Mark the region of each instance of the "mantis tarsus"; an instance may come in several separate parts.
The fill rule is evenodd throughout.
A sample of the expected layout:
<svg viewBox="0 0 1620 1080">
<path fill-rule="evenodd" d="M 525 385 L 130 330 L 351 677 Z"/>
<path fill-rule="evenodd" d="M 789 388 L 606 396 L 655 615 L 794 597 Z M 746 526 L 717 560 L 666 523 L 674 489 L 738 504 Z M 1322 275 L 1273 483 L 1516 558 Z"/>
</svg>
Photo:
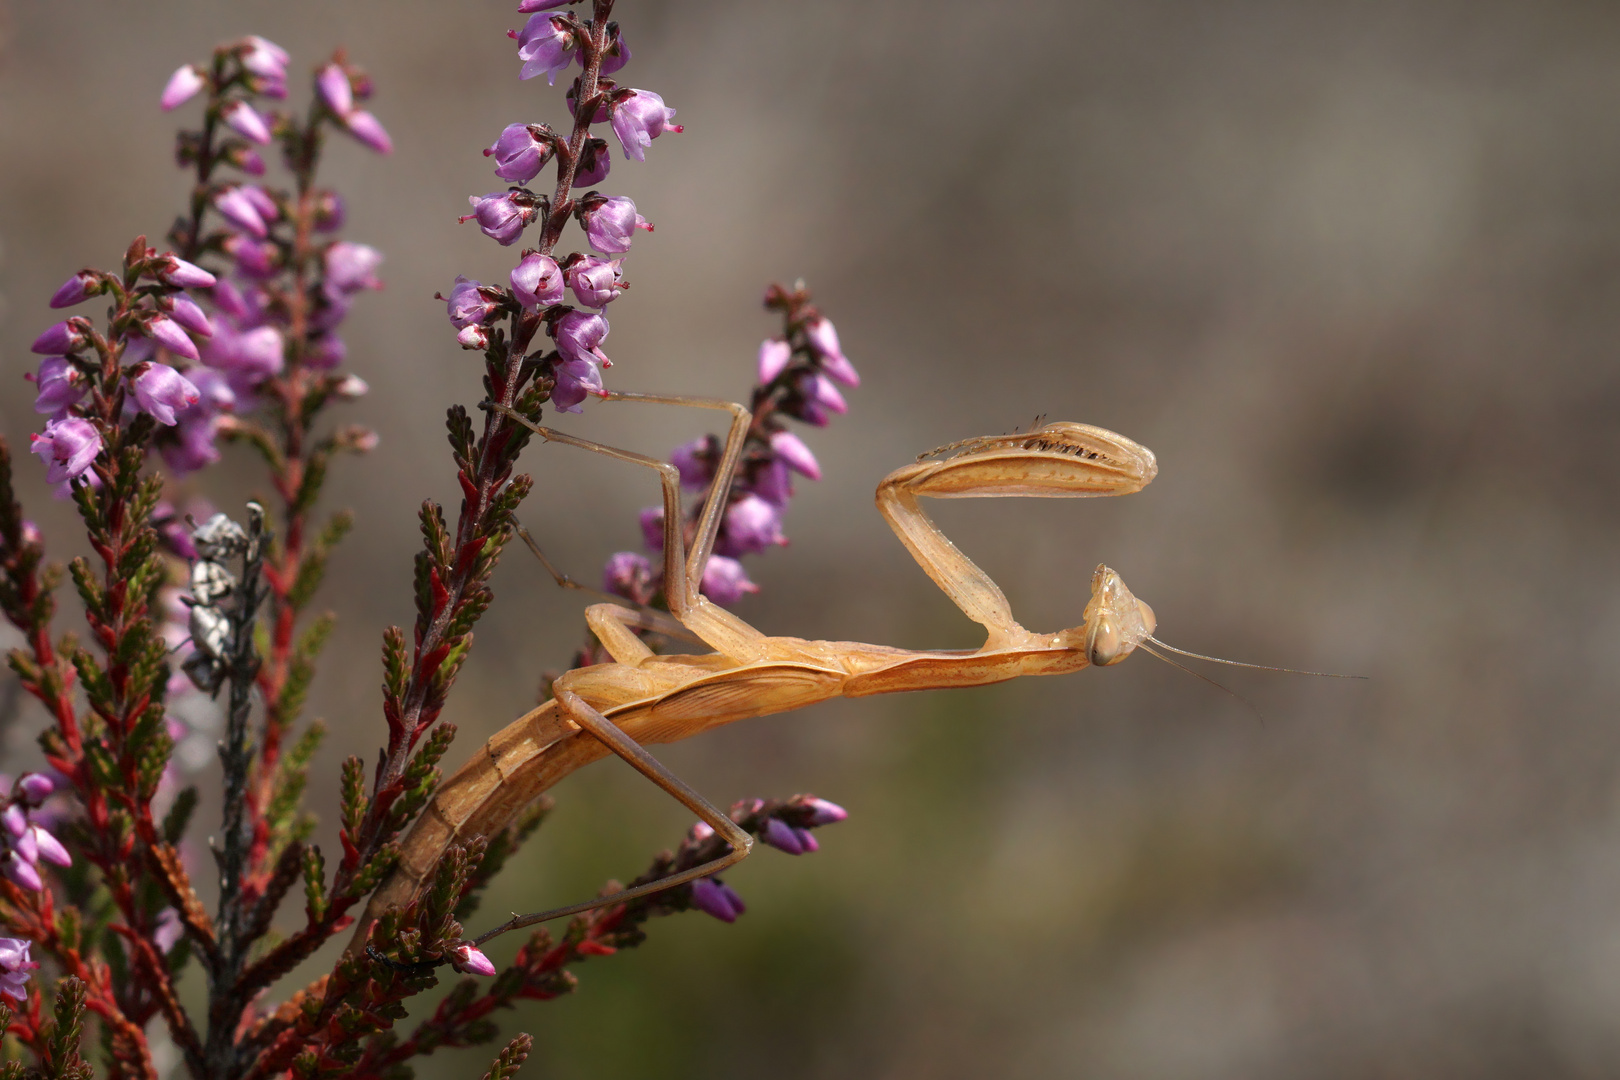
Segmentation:
<svg viewBox="0 0 1620 1080">
<path fill-rule="evenodd" d="M 918 504 L 918 498 L 1077 497 L 1129 494 L 1148 484 L 1158 471 L 1153 453 L 1124 436 L 1089 425 L 1057 421 L 1025 433 L 974 439 L 951 445 L 889 474 L 877 487 L 876 506 L 922 568 L 965 614 L 988 630 L 986 645 L 973 650 L 919 651 L 872 644 L 768 636 L 702 596 L 699 589 L 752 418 L 745 407 L 721 400 L 613 392 L 607 399 L 683 405 L 731 412 L 731 426 L 689 552 L 683 537 L 679 472 L 672 464 L 535 425 L 499 405 L 490 405 L 547 441 L 575 446 L 659 471 L 664 501 L 664 583 L 670 616 L 714 652 L 700 655 L 658 655 L 633 631 L 647 616 L 621 604 L 601 603 L 587 609 L 587 623 L 613 661 L 566 672 L 553 683 L 554 697 L 497 733 L 443 785 L 408 835 L 397 868 L 372 896 L 354 943 L 362 945 L 373 921 L 390 904 L 408 902 L 449 845 L 498 832 L 525 806 L 572 771 L 613 752 L 695 813 L 732 846 L 725 856 L 654 882 L 577 904 L 513 918 L 476 939 L 476 945 L 511 930 L 670 888 L 722 870 L 748 855 L 753 838 L 648 754 L 641 744 L 677 741 L 734 721 L 796 709 L 832 698 L 995 683 L 1024 675 L 1055 674 L 1119 662 L 1154 633 L 1155 617 L 1112 569 L 1098 565 L 1081 625 L 1053 633 L 1033 633 L 1016 622 L 1003 591 L 940 531 Z"/>
</svg>

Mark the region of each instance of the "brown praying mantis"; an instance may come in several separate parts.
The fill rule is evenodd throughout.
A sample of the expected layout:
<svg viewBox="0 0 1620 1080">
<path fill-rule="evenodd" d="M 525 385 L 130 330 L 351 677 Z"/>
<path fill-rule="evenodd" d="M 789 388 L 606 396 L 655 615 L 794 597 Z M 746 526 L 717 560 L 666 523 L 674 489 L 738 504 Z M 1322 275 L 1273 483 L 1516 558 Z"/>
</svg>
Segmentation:
<svg viewBox="0 0 1620 1080">
<path fill-rule="evenodd" d="M 567 672 L 554 681 L 551 699 L 493 735 L 440 789 L 405 838 L 397 866 L 371 898 L 351 948 L 362 945 L 374 920 L 388 905 L 408 903 L 449 846 L 498 832 L 540 794 L 583 765 L 614 753 L 696 814 L 730 844 L 730 851 L 716 859 L 643 885 L 568 906 L 515 917 L 477 938 L 476 945 L 511 930 L 658 892 L 718 872 L 748 856 L 754 838 L 645 751 L 642 745 L 678 741 L 738 720 L 788 711 L 833 698 L 996 683 L 1027 675 L 1057 674 L 1118 663 L 1151 637 L 1157 621 L 1149 605 L 1136 599 L 1115 571 L 1098 565 L 1081 625 L 1053 633 L 1032 633 L 1017 622 L 1000 587 L 941 532 L 918 503 L 918 498 L 1085 497 L 1128 494 L 1141 490 L 1158 472 L 1154 454 L 1125 436 L 1081 423 L 1052 422 L 1025 433 L 971 439 L 944 447 L 886 476 L 877 487 L 876 506 L 916 561 L 963 612 L 988 631 L 984 646 L 972 650 L 921 651 L 874 644 L 768 636 L 701 595 L 700 586 L 752 420 L 745 406 L 724 401 L 652 394 L 608 393 L 606 399 L 682 405 L 730 412 L 731 424 L 689 550 L 684 541 L 679 471 L 669 463 L 539 426 L 498 404 L 487 405 L 543 438 L 656 470 L 661 477 L 664 508 L 664 585 L 669 615 L 603 602 L 587 608 L 586 623 L 613 660 Z M 714 650 L 704 654 L 657 655 L 635 632 L 637 628 L 673 630 Z"/>
</svg>

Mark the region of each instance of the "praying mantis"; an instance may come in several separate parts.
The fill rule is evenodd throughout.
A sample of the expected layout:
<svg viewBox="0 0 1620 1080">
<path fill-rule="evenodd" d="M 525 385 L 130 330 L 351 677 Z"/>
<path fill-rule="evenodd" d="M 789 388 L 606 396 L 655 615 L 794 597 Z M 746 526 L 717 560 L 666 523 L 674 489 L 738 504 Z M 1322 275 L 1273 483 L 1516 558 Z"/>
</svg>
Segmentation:
<svg viewBox="0 0 1620 1080">
<path fill-rule="evenodd" d="M 971 439 L 932 452 L 884 477 L 876 491 L 877 508 L 919 565 L 964 613 L 988 632 L 979 649 L 930 651 L 861 643 L 768 636 L 700 594 L 700 586 L 752 420 L 749 410 L 736 402 L 616 391 L 605 399 L 688 406 L 731 413 L 730 427 L 688 551 L 683 534 L 679 472 L 672 464 L 537 425 L 499 404 L 486 404 L 549 442 L 581 448 L 659 472 L 664 503 L 664 584 L 669 616 L 605 602 L 587 608 L 586 623 L 613 660 L 567 672 L 553 682 L 553 697 L 495 734 L 440 789 L 406 836 L 397 866 L 370 899 L 351 948 L 363 945 L 372 923 L 389 905 L 409 902 L 449 846 L 501 831 L 528 804 L 572 771 L 611 753 L 621 758 L 693 812 L 731 845 L 724 856 L 652 882 L 573 905 L 515 917 L 474 940 L 477 945 L 510 930 L 655 893 L 718 872 L 748 856 L 754 838 L 650 755 L 642 745 L 678 741 L 738 720 L 795 710 L 827 699 L 995 683 L 1027 675 L 1059 674 L 1118 663 L 1151 637 L 1157 621 L 1149 605 L 1135 598 L 1115 570 L 1098 565 L 1081 625 L 1051 633 L 1032 632 L 1018 623 L 1001 588 L 943 534 L 919 505 L 918 498 L 1091 497 L 1138 492 L 1157 475 L 1156 459 L 1149 449 L 1104 428 L 1069 422 L 1048 423 L 1028 432 Z M 676 631 L 713 649 L 705 654 L 655 654 L 633 630 L 666 626 L 672 616 Z"/>
</svg>

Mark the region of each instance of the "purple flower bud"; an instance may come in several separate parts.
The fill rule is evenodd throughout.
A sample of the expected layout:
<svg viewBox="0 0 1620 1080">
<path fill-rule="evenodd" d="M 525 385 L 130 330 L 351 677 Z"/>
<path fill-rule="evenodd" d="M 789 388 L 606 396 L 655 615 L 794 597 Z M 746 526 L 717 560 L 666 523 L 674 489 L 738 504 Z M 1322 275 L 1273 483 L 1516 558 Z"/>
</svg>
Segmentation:
<svg viewBox="0 0 1620 1080">
<path fill-rule="evenodd" d="M 174 72 L 162 93 L 160 100 L 161 109 L 166 112 L 172 110 L 196 95 L 206 84 L 206 80 L 201 70 L 190 64 L 181 67 Z"/>
<path fill-rule="evenodd" d="M 694 881 L 691 886 L 691 898 L 694 907 L 726 923 L 734 923 L 737 917 L 746 911 L 746 906 L 741 898 L 724 883 L 706 877 Z"/>
<path fill-rule="evenodd" d="M 93 423 L 80 418 L 71 417 L 49 421 L 43 433 L 31 436 L 31 452 L 40 455 L 47 463 L 47 483 L 58 484 L 76 479 L 88 470 L 102 447 L 101 437 Z"/>
<path fill-rule="evenodd" d="M 252 385 L 280 374 L 283 368 L 285 347 L 281 332 L 270 325 L 236 333 L 222 326 L 209 346 L 206 362 L 210 367 L 243 379 Z M 205 395 L 209 392 L 199 385 L 199 391 Z"/>
<path fill-rule="evenodd" d="M 481 197 L 468 197 L 475 213 L 458 218 L 461 223 L 476 218 L 481 231 L 505 247 L 519 239 L 524 228 L 535 220 L 539 212 L 539 205 L 535 198 L 520 192 L 491 192 Z"/>
<path fill-rule="evenodd" d="M 582 411 L 579 406 L 588 395 L 601 395 L 604 391 L 600 370 L 594 361 L 580 360 L 560 363 L 555 366 L 554 374 L 556 382 L 551 394 L 551 402 L 558 411 L 578 413 Z"/>
<path fill-rule="evenodd" d="M 89 339 L 70 319 L 53 325 L 35 339 L 31 346 L 32 353 L 45 355 L 73 353 L 84 347 Z"/>
<path fill-rule="evenodd" d="M 204 337 L 211 337 L 213 333 L 213 326 L 204 311 L 184 293 L 173 296 L 171 317 L 185 329 Z"/>
<path fill-rule="evenodd" d="M 748 578 L 742 564 L 735 559 L 721 555 L 711 555 L 703 575 L 701 589 L 702 594 L 712 601 L 723 606 L 736 602 L 744 595 L 759 592 L 759 587 Z"/>
<path fill-rule="evenodd" d="M 765 386 L 775 380 L 791 361 L 793 350 L 786 340 L 768 339 L 760 345 L 758 357 L 758 383 Z"/>
<path fill-rule="evenodd" d="M 225 159 L 228 163 L 233 164 L 247 174 L 254 176 L 264 176 L 266 169 L 265 164 L 261 155 L 251 147 L 238 144 L 226 148 Z"/>
<path fill-rule="evenodd" d="M 82 399 L 89 387 L 86 377 L 64 357 L 47 357 L 41 362 L 36 378 L 37 385 L 39 390 L 34 407 L 36 412 L 43 414 L 57 414 Z"/>
<path fill-rule="evenodd" d="M 352 86 L 347 74 L 339 64 L 328 64 L 318 72 L 315 80 L 317 92 L 322 100 L 331 111 L 340 118 L 348 115 L 353 110 L 353 97 Z"/>
<path fill-rule="evenodd" d="M 253 142 L 262 145 L 267 145 L 273 140 L 268 121 L 244 101 L 237 100 L 226 102 L 221 108 L 221 118 L 228 126 Z"/>
<path fill-rule="evenodd" d="M 53 793 L 55 785 L 51 778 L 43 774 L 30 772 L 19 777 L 13 789 L 13 794 L 18 794 L 27 804 L 37 806 Z"/>
<path fill-rule="evenodd" d="M 328 190 L 322 190 L 316 195 L 315 226 L 317 230 L 329 232 L 341 229 L 346 220 L 346 204 L 339 193 Z"/>
<path fill-rule="evenodd" d="M 485 292 L 480 282 L 459 275 L 447 301 L 447 310 L 453 325 L 460 329 L 470 325 L 481 325 L 492 319 L 499 307 L 497 300 Z"/>
<path fill-rule="evenodd" d="M 463 942 L 448 951 L 447 956 L 453 968 L 461 973 L 485 976 L 490 976 L 497 973 L 496 967 L 485 954 L 469 942 Z"/>
<path fill-rule="evenodd" d="M 263 221 L 270 222 L 278 219 L 280 215 L 280 209 L 274 198 L 262 187 L 258 185 L 243 185 L 239 189 L 243 197 L 251 203 Z"/>
<path fill-rule="evenodd" d="M 638 552 L 619 552 L 612 555 L 603 568 L 603 590 L 639 602 L 641 597 L 648 591 L 652 576 L 652 570 L 649 561 Z"/>
<path fill-rule="evenodd" d="M 700 437 L 673 450 L 669 459 L 679 470 L 683 487 L 698 489 L 706 487 L 713 478 L 714 453 L 708 437 Z"/>
<path fill-rule="evenodd" d="M 650 91 L 632 89 L 629 96 L 610 105 L 611 126 L 622 147 L 626 157 L 644 162 L 644 152 L 654 139 L 666 131 L 681 133 L 683 126 L 670 123 L 677 111 L 666 107 L 660 95 Z"/>
<path fill-rule="evenodd" d="M 807 830 L 796 829 L 777 818 L 772 817 L 768 819 L 760 835 L 761 842 L 792 855 L 799 855 L 817 850 L 818 846 Z"/>
<path fill-rule="evenodd" d="M 519 263 L 510 274 L 511 287 L 523 307 L 532 308 L 557 304 L 563 300 L 564 286 L 563 276 L 557 264 L 552 258 L 531 250 L 525 252 Z"/>
<path fill-rule="evenodd" d="M 226 237 L 223 243 L 224 250 L 235 262 L 237 271 L 240 275 L 257 280 L 268 280 L 277 274 L 281 260 L 281 251 L 274 241 L 268 240 L 258 241 L 249 236 L 234 234 Z"/>
<path fill-rule="evenodd" d="M 581 202 L 580 216 L 591 246 L 601 253 L 615 254 L 629 252 L 634 231 L 639 228 L 652 232 L 654 227 L 638 214 L 633 200 L 623 196 L 607 197 L 587 195 Z"/>
<path fill-rule="evenodd" d="M 849 817 L 847 810 L 836 804 L 823 799 L 813 797 L 802 800 L 802 805 L 813 811 L 807 823 L 812 826 L 819 826 L 844 821 Z"/>
<path fill-rule="evenodd" d="M 374 115 L 364 110 L 355 110 L 345 118 L 345 124 L 348 130 L 357 140 L 377 153 L 385 155 L 391 154 L 393 147 L 391 138 L 384 127 Z"/>
<path fill-rule="evenodd" d="M 777 508 L 756 494 L 749 494 L 733 503 L 725 513 L 724 532 L 728 547 L 732 552 L 745 553 L 761 552 L 771 545 L 785 546 L 788 542 L 782 532 L 780 514 Z"/>
<path fill-rule="evenodd" d="M 13 838 L 20 838 L 26 831 L 29 825 L 25 811 L 20 805 L 13 804 L 0 813 L 0 822 Z"/>
<path fill-rule="evenodd" d="M 589 308 L 602 308 L 617 297 L 619 291 L 627 287 L 622 283 L 621 260 L 606 261 L 592 256 L 584 256 L 577 261 L 571 263 L 565 273 L 565 280 L 582 306 Z"/>
<path fill-rule="evenodd" d="M 457 334 L 457 340 L 464 349 L 473 350 L 484 350 L 488 348 L 489 342 L 488 331 L 484 326 L 473 324 L 462 328 Z"/>
<path fill-rule="evenodd" d="M 582 148 L 573 183 L 573 188 L 589 187 L 600 183 L 610 174 L 611 158 L 606 141 L 600 138 L 591 137 Z"/>
<path fill-rule="evenodd" d="M 101 275 L 93 271 L 83 270 L 69 278 L 53 295 L 49 303 L 50 308 L 57 309 L 75 305 L 103 291 Z"/>
<path fill-rule="evenodd" d="M 305 360 L 306 365 L 317 370 L 331 370 L 340 366 L 346 358 L 347 350 L 346 345 L 340 337 L 329 331 L 311 343 L 306 351 Z"/>
<path fill-rule="evenodd" d="M 34 865 L 23 857 L 20 852 L 14 850 L 6 854 L 3 864 L 0 864 L 0 872 L 20 887 L 32 891 L 40 891 L 43 885 L 43 881 Z"/>
<path fill-rule="evenodd" d="M 188 408 L 199 400 L 200 394 L 196 386 L 173 368 L 159 363 L 151 363 L 134 381 L 134 393 L 138 407 L 161 424 L 172 427 L 176 422 L 176 412 Z"/>
<path fill-rule="evenodd" d="M 286 96 L 285 78 L 290 56 L 285 49 L 257 35 L 252 35 L 242 40 L 244 48 L 240 56 L 243 68 L 257 79 L 258 85 L 254 87 L 258 92 L 271 97 L 282 98 Z"/>
<path fill-rule="evenodd" d="M 56 837 L 36 823 L 29 826 L 27 835 L 32 838 L 39 857 L 64 868 L 72 865 L 71 855 Z"/>
<path fill-rule="evenodd" d="M 564 314 L 554 326 L 553 333 L 559 351 L 567 361 L 600 363 L 611 367 L 611 362 L 598 346 L 608 336 L 610 328 L 608 321 L 600 314 L 575 310 Z"/>
<path fill-rule="evenodd" d="M 172 907 L 166 907 L 158 915 L 152 934 L 152 940 L 164 954 L 168 954 L 183 935 L 184 927 L 177 910 Z"/>
<path fill-rule="evenodd" d="M 786 508 L 794 493 L 789 467 L 784 460 L 773 456 L 751 470 L 745 486 L 738 489 L 752 492 L 779 510 Z"/>
<path fill-rule="evenodd" d="M 260 214 L 253 200 L 245 193 L 246 189 L 234 186 L 219 193 L 214 200 L 215 209 L 232 225 L 247 232 L 256 237 L 263 238 L 268 235 L 268 228 L 264 219 Z"/>
<path fill-rule="evenodd" d="M 645 546 L 655 552 L 662 551 L 664 546 L 664 512 L 662 506 L 655 506 L 642 509 L 637 517 L 643 534 Z"/>
<path fill-rule="evenodd" d="M 800 386 L 801 392 L 825 409 L 841 415 L 847 412 L 848 407 L 842 395 L 825 375 L 817 374 L 803 380 Z"/>
<path fill-rule="evenodd" d="M 200 359 L 196 345 L 177 322 L 167 315 L 157 314 L 150 317 L 143 328 L 147 336 L 177 355 L 195 361 Z"/>
<path fill-rule="evenodd" d="M 253 311 L 244 295 L 229 279 L 220 279 L 210 290 L 215 306 L 224 314 L 234 319 L 245 320 L 251 318 Z"/>
<path fill-rule="evenodd" d="M 830 320 L 818 317 L 806 330 L 811 345 L 821 361 L 822 370 L 832 378 L 849 387 L 859 386 L 860 378 L 853 366 L 841 352 L 837 333 Z"/>
<path fill-rule="evenodd" d="M 177 442 L 163 444 L 162 451 L 165 462 L 179 476 L 201 469 L 218 461 L 220 455 L 215 443 L 219 428 L 219 417 L 212 412 L 195 407 L 182 416 L 176 430 L 179 437 Z M 219 379 L 220 385 L 225 385 L 223 379 Z"/>
<path fill-rule="evenodd" d="M 773 433 L 769 439 L 772 450 L 792 469 L 812 480 L 820 480 L 821 474 L 818 462 L 808 447 L 793 433 L 785 430 Z"/>
<path fill-rule="evenodd" d="M 381 289 L 384 285 L 375 275 L 374 271 L 384 258 L 378 250 L 367 245 L 340 240 L 327 248 L 324 257 L 327 284 L 343 293 L 351 293 L 366 289 Z"/>
<path fill-rule="evenodd" d="M 331 392 L 337 397 L 348 400 L 357 400 L 369 392 L 369 385 L 357 375 L 349 374 L 334 384 Z"/>
<path fill-rule="evenodd" d="M 157 278 L 165 284 L 186 288 L 215 286 L 217 280 L 215 275 L 196 265 L 167 253 L 154 267 Z"/>
<path fill-rule="evenodd" d="M 25 939 L 0 937 L 0 994 L 10 998 L 19 1005 L 25 1004 L 27 997 L 28 972 L 38 968 L 39 964 L 28 959 L 31 942 Z"/>
<path fill-rule="evenodd" d="M 520 72 L 520 80 L 526 80 L 543 73 L 548 76 L 548 84 L 555 85 L 555 75 L 566 69 L 572 61 L 579 44 L 566 18 L 537 13 L 532 15 L 520 33 L 513 35 L 519 44 L 519 57 L 524 62 Z"/>
<path fill-rule="evenodd" d="M 555 151 L 553 141 L 541 126 L 515 123 L 505 127 L 492 146 L 483 151 L 484 155 L 495 157 L 497 163 L 496 176 L 513 183 L 526 184 L 536 177 Z"/>
</svg>

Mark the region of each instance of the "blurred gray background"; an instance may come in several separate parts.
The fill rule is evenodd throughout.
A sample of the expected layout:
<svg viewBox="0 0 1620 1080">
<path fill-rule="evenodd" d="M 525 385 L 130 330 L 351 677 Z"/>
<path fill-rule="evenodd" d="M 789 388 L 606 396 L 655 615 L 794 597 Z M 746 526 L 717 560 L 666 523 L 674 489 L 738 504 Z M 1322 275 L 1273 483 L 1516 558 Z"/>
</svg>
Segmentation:
<svg viewBox="0 0 1620 1080">
<path fill-rule="evenodd" d="M 809 859 L 764 852 L 728 876 L 751 908 L 734 927 L 695 914 L 657 924 L 642 949 L 582 966 L 576 995 L 502 1020 L 537 1037 L 531 1077 L 1608 1077 L 1620 1069 L 1620 674 L 1620 560 L 1615 549 L 1620 444 L 1620 6 L 1588 2 L 959 2 L 768 4 L 624 0 L 617 13 L 635 56 L 622 81 L 661 92 L 687 127 L 608 179 L 657 224 L 626 264 L 635 289 L 612 308 L 611 386 L 736 397 L 750 386 L 767 281 L 806 278 L 866 379 L 832 429 L 806 432 L 826 479 L 800 485 L 785 549 L 751 561 L 763 591 L 737 609 L 768 632 L 934 647 L 973 646 L 977 633 L 913 565 L 870 506 L 876 480 L 925 448 L 1051 416 L 1114 427 L 1157 451 L 1161 477 L 1129 500 L 949 503 L 937 518 L 1004 586 L 1024 623 L 1048 629 L 1078 623 L 1093 565 L 1104 559 L 1155 607 L 1168 642 L 1242 660 L 1371 675 L 1365 684 L 1213 669 L 1264 715 L 1144 655 L 1114 669 L 972 691 L 833 703 L 668 747 L 665 760 L 717 801 L 811 790 L 852 810 Z M 470 195 L 502 187 L 479 152 L 509 122 L 561 119 L 561 88 L 517 81 L 511 3 L 106 3 L 11 0 L 0 58 L 0 356 L 4 431 L 18 449 L 37 426 L 25 373 L 51 290 L 86 262 L 110 267 L 136 232 L 161 237 L 186 192 L 171 159 L 173 126 L 155 102 L 171 70 L 248 31 L 285 45 L 306 74 L 339 42 L 375 75 L 392 158 L 334 142 L 325 178 L 351 197 L 349 236 L 385 249 L 387 291 L 362 297 L 347 328 L 352 365 L 374 388 L 347 416 L 381 432 L 379 453 L 338 468 L 325 502 L 359 514 L 325 591 L 342 620 L 312 704 L 336 729 L 311 786 L 328 822 L 339 757 L 380 744 L 378 633 L 408 619 L 419 500 L 455 500 L 443 408 L 480 397 L 477 372 L 432 297 L 457 275 L 501 279 L 515 256 L 455 221 Z M 486 903 L 483 916 L 574 900 L 677 840 L 688 816 L 618 763 L 602 762 L 557 789 L 558 812 Z M 463 728 L 455 760 L 532 703 L 542 669 L 563 667 L 583 634 L 580 608 L 519 551 L 499 570 L 496 599 L 447 715 Z M 647 477 L 558 448 L 535 447 L 527 522 L 578 576 L 639 541 L 634 512 L 656 497 Z M 568 430 L 659 454 L 711 426 L 677 410 L 591 406 Z M 22 486 L 58 554 L 83 542 L 28 460 Z M 261 474 L 238 450 L 199 489 L 236 500 Z M 428 1060 L 424 1076 L 478 1076 L 492 1054 L 482 1049 Z"/>
</svg>

